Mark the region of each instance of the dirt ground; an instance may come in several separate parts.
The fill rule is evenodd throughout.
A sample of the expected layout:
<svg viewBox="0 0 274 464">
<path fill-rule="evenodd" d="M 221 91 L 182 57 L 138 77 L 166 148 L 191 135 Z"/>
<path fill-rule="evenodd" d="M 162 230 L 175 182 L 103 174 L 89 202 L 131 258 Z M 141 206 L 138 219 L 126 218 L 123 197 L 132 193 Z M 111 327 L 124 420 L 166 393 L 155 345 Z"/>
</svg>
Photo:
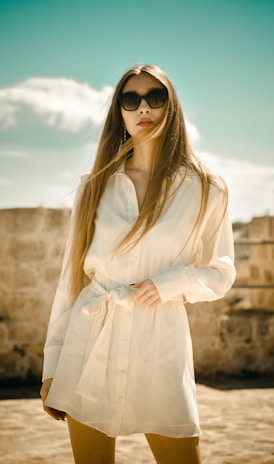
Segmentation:
<svg viewBox="0 0 274 464">
<path fill-rule="evenodd" d="M 203 434 L 201 441 L 203 464 L 274 464 L 274 387 L 262 388 L 255 385 L 243 388 L 239 385 L 228 388 L 224 385 L 216 387 L 197 384 L 197 397 Z M 37 396 L 37 392 L 21 389 L 19 393 L 15 391 L 2 390 L 1 398 L 10 398 L 0 400 L 0 464 L 9 464 L 73 464 L 73 459 L 71 451 L 66 423 L 56 422 L 49 417 L 43 412 L 40 400 Z M 143 434 L 135 434 L 128 437 L 118 437 L 116 447 L 116 464 L 156 464 Z"/>
</svg>

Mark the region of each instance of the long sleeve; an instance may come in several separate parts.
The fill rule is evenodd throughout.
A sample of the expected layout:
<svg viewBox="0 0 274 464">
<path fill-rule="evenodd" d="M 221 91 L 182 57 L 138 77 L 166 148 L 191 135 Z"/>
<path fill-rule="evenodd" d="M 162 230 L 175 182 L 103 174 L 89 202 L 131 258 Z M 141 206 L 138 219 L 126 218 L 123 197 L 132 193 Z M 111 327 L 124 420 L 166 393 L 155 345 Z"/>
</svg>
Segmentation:
<svg viewBox="0 0 274 464">
<path fill-rule="evenodd" d="M 72 307 L 72 302 L 69 293 L 69 272 L 66 267 L 74 232 L 75 218 L 77 209 L 79 202 L 83 184 L 86 176 L 84 174 L 81 178 L 80 184 L 77 189 L 74 200 L 70 221 L 69 231 L 65 249 L 61 273 L 59 281 L 53 302 L 51 312 L 47 333 L 46 343 L 44 349 L 44 359 L 42 380 L 53 377 L 62 347 L 68 324 L 70 320 Z"/>
<path fill-rule="evenodd" d="M 233 236 L 231 224 L 227 210 L 220 225 L 212 238 L 212 231 L 216 225 L 221 210 L 222 212 L 222 195 L 220 191 L 219 197 L 215 203 L 213 210 L 210 215 L 206 215 L 205 223 L 200 239 L 202 245 L 202 249 L 195 260 L 195 264 L 187 264 L 179 262 L 168 268 L 156 274 L 151 277 L 159 292 L 162 303 L 164 303 L 172 298 L 181 297 L 187 302 L 194 303 L 200 301 L 212 301 L 222 298 L 231 287 L 235 279 L 234 254 Z"/>
</svg>

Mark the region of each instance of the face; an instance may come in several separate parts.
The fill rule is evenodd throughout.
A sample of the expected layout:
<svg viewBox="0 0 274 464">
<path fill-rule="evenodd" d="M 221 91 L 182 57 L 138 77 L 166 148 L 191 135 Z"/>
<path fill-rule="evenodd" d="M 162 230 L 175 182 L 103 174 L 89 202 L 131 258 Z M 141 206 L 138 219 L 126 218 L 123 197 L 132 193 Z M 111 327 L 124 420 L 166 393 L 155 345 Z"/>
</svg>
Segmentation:
<svg viewBox="0 0 274 464">
<path fill-rule="evenodd" d="M 143 98 L 140 103 L 139 107 L 135 110 L 131 111 L 125 110 L 121 105 L 121 113 L 126 128 L 129 134 L 133 137 L 137 135 L 147 127 L 152 127 L 163 115 L 166 109 L 166 103 L 161 108 L 152 108 L 147 101 Z M 126 83 L 122 91 L 122 94 L 132 92 L 142 96 L 147 94 L 153 90 L 158 89 L 164 89 L 161 83 L 152 77 L 150 76 L 141 74 L 130 78 Z"/>
</svg>

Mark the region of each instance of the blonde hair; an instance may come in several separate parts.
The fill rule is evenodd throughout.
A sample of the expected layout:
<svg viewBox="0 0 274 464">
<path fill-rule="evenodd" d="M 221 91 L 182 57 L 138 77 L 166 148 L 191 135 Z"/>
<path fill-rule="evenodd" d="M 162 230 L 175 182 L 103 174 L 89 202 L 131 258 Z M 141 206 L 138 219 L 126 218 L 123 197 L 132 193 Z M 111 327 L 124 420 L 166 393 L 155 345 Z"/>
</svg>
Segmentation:
<svg viewBox="0 0 274 464">
<path fill-rule="evenodd" d="M 119 95 L 130 78 L 137 75 L 146 75 L 155 79 L 163 85 L 168 91 L 168 100 L 166 104 L 166 112 L 155 128 L 146 130 L 141 137 L 149 137 L 153 132 L 157 133 L 161 129 L 160 134 L 155 140 L 155 144 L 149 182 L 143 203 L 140 208 L 139 216 L 131 229 L 120 244 L 121 247 L 125 245 L 134 246 L 153 226 L 159 217 L 168 198 L 176 174 L 183 166 L 186 174 L 189 169 L 197 173 L 201 181 L 202 191 L 200 208 L 194 228 L 197 230 L 201 224 L 206 211 L 210 184 L 219 184 L 224 193 L 224 206 L 221 220 L 225 211 L 227 199 L 227 190 L 224 182 L 218 177 L 210 173 L 193 151 L 188 140 L 183 113 L 174 87 L 167 75 L 159 67 L 151 65 L 139 65 L 133 67 L 126 72 L 117 84 L 102 132 L 94 164 L 87 181 L 82 188 L 76 213 L 75 226 L 68 264 L 70 271 L 70 289 L 72 301 L 76 299 L 83 285 L 84 271 L 83 272 L 84 261 L 94 235 L 96 214 L 99 202 L 106 187 L 109 178 L 131 153 L 134 144 L 131 137 L 123 144 L 124 125 L 118 100 Z"/>
</svg>

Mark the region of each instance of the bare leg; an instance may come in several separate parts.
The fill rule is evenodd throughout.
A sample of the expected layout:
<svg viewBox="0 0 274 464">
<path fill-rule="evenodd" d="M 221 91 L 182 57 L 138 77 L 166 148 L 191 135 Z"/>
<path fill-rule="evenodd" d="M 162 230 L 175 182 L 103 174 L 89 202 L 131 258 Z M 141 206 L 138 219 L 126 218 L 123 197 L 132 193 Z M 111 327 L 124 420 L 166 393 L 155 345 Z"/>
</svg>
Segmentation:
<svg viewBox="0 0 274 464">
<path fill-rule="evenodd" d="M 146 434 L 147 440 L 156 460 L 157 464 L 202 464 L 199 445 L 199 437 L 179 438 L 172 438 L 155 434 Z"/>
<path fill-rule="evenodd" d="M 71 442 L 74 456 L 75 464 L 114 464 L 115 460 L 115 438 L 109 437 L 103 433 L 85 425 L 75 420 L 71 417 L 67 415 L 67 420 L 69 428 Z"/>
</svg>

